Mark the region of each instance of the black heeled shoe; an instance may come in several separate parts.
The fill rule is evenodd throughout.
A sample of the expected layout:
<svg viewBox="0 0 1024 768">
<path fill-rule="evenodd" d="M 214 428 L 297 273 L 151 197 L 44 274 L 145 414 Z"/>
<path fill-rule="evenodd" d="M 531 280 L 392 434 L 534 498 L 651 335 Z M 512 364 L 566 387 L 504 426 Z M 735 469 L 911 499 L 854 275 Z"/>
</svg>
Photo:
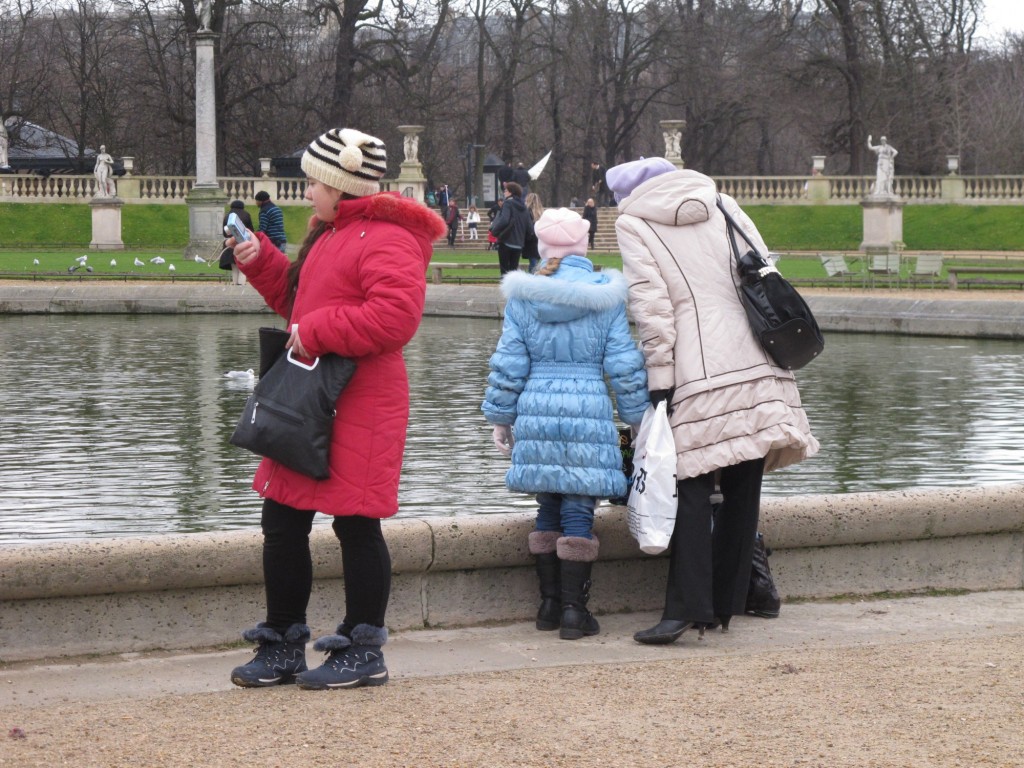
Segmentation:
<svg viewBox="0 0 1024 768">
<path fill-rule="evenodd" d="M 681 621 L 664 619 L 655 626 L 638 632 L 634 634 L 634 641 L 644 644 L 660 645 L 673 643 L 687 631 L 691 629 L 698 629 L 700 638 L 704 637 L 705 625 L 695 622 Z"/>
<path fill-rule="evenodd" d="M 722 633 L 727 633 L 729 630 L 729 626 L 732 616 L 717 616 L 714 621 L 703 625 L 708 629 L 721 628 Z"/>
</svg>

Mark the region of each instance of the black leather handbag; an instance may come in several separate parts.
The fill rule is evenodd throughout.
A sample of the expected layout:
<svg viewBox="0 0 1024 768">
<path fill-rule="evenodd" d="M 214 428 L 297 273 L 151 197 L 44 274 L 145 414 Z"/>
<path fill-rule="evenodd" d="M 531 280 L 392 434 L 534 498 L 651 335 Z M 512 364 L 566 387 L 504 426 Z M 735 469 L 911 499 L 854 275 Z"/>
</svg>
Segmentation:
<svg viewBox="0 0 1024 768">
<path fill-rule="evenodd" d="M 752 329 L 764 349 L 779 367 L 794 370 L 804 367 L 824 350 L 824 338 L 808 305 L 792 285 L 783 278 L 769 258 L 760 254 L 750 239 L 726 211 L 719 198 L 717 205 L 725 216 L 730 244 L 740 277 L 739 294 Z M 750 248 L 745 254 L 740 254 L 735 235 L 737 230 Z"/>
<path fill-rule="evenodd" d="M 261 375 L 230 439 L 231 443 L 277 461 L 293 470 L 317 479 L 329 477 L 329 456 L 336 401 L 356 370 L 356 363 L 350 359 L 331 354 L 324 355 L 307 364 L 293 357 L 291 351 L 283 352 L 283 342 L 288 336 L 287 332 L 263 333 L 278 329 L 261 329 Z M 281 351 L 265 373 L 263 369 L 273 354 L 273 346 Z"/>
</svg>

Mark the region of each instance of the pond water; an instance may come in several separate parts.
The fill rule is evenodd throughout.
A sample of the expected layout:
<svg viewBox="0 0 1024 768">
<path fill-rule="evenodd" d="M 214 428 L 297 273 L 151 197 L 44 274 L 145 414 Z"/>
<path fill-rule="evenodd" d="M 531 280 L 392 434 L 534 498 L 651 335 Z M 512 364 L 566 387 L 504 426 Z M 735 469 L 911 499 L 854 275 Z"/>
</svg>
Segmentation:
<svg viewBox="0 0 1024 768">
<path fill-rule="evenodd" d="M 259 458 L 227 443 L 251 386 L 222 374 L 256 366 L 258 326 L 270 323 L 267 315 L 127 316 L 0 316 L 0 545 L 37 541 L 258 528 L 260 501 L 249 485 Z M 1019 481 L 1024 455 L 1024 421 L 1019 415 L 1024 387 L 1019 343 L 831 333 L 825 355 L 799 374 L 802 398 L 822 450 L 816 458 L 766 477 L 765 494 L 836 493 L 928 487 L 970 486 Z M 502 484 L 507 462 L 494 450 L 480 409 L 489 357 L 500 333 L 500 320 L 428 317 L 406 352 L 412 388 L 412 411 L 400 500 L 402 517 L 533 510 L 533 497 L 509 493 Z"/>
</svg>

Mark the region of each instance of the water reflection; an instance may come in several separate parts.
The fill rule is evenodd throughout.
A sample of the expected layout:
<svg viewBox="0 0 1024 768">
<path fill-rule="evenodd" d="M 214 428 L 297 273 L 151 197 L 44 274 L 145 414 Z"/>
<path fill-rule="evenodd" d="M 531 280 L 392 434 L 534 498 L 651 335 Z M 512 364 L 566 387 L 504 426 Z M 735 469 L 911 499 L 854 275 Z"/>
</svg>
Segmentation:
<svg viewBox="0 0 1024 768">
<path fill-rule="evenodd" d="M 224 378 L 224 371 L 252 368 L 257 357 L 256 327 L 268 323 L 268 316 L 11 316 L 0 318 L 0 402 L 0 543 L 258 527 L 259 499 L 249 488 L 257 458 L 226 443 L 249 390 L 244 383 Z M 816 458 L 768 477 L 765 495 L 848 492 L 930 486 L 963 486 L 1017 481 L 1024 452 L 1024 428 L 1017 414 L 1024 385 L 1024 372 L 1015 343 L 832 334 L 824 357 L 799 374 L 804 403 L 823 450 Z M 500 321 L 428 317 L 407 352 L 412 388 L 411 424 L 400 498 L 403 517 L 533 509 L 531 497 L 507 493 L 502 482 L 507 462 L 491 447 L 490 432 L 479 411 L 489 356 L 500 333 Z"/>
</svg>

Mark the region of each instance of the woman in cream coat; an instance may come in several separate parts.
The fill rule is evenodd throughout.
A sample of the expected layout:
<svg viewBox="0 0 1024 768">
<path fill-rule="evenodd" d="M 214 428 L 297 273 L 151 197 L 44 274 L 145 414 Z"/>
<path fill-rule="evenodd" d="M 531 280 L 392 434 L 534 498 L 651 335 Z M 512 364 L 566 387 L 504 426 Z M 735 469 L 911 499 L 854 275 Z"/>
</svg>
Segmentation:
<svg viewBox="0 0 1024 768">
<path fill-rule="evenodd" d="M 818 441 L 812 436 L 792 372 L 775 366 L 752 333 L 737 292 L 738 278 L 723 216 L 715 205 L 719 197 L 713 180 L 692 170 L 680 170 L 660 157 L 623 164 L 607 171 L 608 183 L 620 204 L 616 229 L 629 289 L 629 303 L 645 357 L 652 403 L 667 399 L 677 455 L 678 513 L 671 546 L 669 574 L 662 620 L 656 626 L 635 634 L 636 641 L 653 645 L 675 642 L 686 630 L 721 625 L 724 632 L 733 614 L 743 613 L 756 531 L 763 472 L 787 466 L 817 453 Z M 730 197 L 722 196 L 724 206 L 759 248 L 767 251 L 753 223 Z M 712 537 L 712 496 L 717 480 L 724 502 L 715 517 Z"/>
</svg>

